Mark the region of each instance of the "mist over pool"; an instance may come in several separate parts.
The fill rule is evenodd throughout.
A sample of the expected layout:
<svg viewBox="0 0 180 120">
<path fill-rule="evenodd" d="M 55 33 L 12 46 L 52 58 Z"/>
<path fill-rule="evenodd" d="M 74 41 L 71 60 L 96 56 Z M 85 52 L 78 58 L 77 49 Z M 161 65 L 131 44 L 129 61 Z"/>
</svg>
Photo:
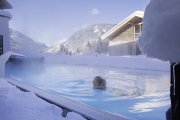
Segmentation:
<svg viewBox="0 0 180 120">
<path fill-rule="evenodd" d="M 134 69 L 124 69 L 118 68 L 102 67 L 75 65 L 53 64 L 36 64 L 32 63 L 27 65 L 17 65 L 9 66 L 8 76 L 12 78 L 23 82 L 32 86 L 51 91 L 55 94 L 67 97 L 71 99 L 76 100 L 83 102 L 87 104 L 106 111 L 127 116 L 131 118 L 135 118 L 139 120 L 147 119 L 151 120 L 153 119 L 157 119 L 161 120 L 165 119 L 165 113 L 168 108 L 170 104 L 169 97 L 169 72 L 167 71 L 148 70 Z M 107 86 L 107 90 L 99 90 L 93 89 L 93 78 L 98 75 L 106 79 Z M 158 110 L 161 114 L 155 114 Z M 149 114 L 153 114 L 153 116 L 149 116 Z"/>
</svg>

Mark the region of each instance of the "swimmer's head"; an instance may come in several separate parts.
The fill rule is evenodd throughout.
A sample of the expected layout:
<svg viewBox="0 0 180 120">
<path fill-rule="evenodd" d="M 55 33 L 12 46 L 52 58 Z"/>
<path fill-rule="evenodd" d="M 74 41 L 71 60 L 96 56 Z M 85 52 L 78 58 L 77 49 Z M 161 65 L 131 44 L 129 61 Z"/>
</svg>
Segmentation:
<svg viewBox="0 0 180 120">
<path fill-rule="evenodd" d="M 93 88 L 96 89 L 106 89 L 106 80 L 100 77 L 101 76 L 96 76 L 93 80 Z"/>
</svg>

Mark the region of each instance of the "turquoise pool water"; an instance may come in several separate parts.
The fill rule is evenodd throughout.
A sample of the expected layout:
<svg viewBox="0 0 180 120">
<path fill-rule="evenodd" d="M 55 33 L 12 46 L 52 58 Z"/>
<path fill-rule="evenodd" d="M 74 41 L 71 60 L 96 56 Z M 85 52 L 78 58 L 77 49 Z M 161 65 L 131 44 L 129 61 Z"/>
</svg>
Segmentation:
<svg viewBox="0 0 180 120">
<path fill-rule="evenodd" d="M 131 119 L 144 120 L 150 120 L 154 119 L 163 120 L 165 119 L 165 112 L 168 108 L 170 103 L 169 100 L 169 72 L 167 71 L 140 70 L 136 69 L 129 69 L 113 68 L 99 67 L 85 66 L 73 65 L 51 64 L 47 65 L 41 64 L 30 64 L 32 65 L 12 66 L 8 68 L 9 76 L 13 78 L 39 88 L 48 90 L 53 91 L 58 94 L 72 99 L 77 100 L 106 111 L 130 117 Z M 107 85 L 107 90 L 94 90 L 92 82 L 93 78 L 98 75 L 106 79 Z"/>
</svg>

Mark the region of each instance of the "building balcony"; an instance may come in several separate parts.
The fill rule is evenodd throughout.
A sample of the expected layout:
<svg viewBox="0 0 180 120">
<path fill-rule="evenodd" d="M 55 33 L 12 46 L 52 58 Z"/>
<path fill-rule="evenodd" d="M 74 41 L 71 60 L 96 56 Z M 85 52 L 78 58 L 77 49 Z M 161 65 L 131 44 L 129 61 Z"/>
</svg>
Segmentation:
<svg viewBox="0 0 180 120">
<path fill-rule="evenodd" d="M 2 10 L 0 10 L 0 17 L 5 17 L 11 19 L 12 18 L 12 14 L 6 11 Z"/>
</svg>

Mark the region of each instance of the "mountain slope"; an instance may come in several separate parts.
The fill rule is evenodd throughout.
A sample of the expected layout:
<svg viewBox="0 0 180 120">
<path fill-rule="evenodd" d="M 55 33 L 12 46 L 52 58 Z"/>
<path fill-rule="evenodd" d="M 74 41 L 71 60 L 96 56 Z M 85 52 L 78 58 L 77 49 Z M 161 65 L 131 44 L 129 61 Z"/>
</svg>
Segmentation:
<svg viewBox="0 0 180 120">
<path fill-rule="evenodd" d="M 46 48 L 48 47 L 44 44 L 36 42 L 30 38 L 21 33 L 17 31 L 13 31 L 11 28 L 10 33 L 10 37 L 11 41 L 10 39 L 11 49 L 12 51 L 23 54 L 30 57 L 40 56 L 41 52 L 42 51 Z"/>
<path fill-rule="evenodd" d="M 106 32 L 114 26 L 114 24 L 95 24 L 97 25 L 92 25 L 82 29 L 76 32 L 65 42 L 59 45 L 53 46 L 48 49 L 47 52 L 54 53 L 61 53 L 78 54 L 82 55 L 87 54 L 93 54 L 102 53 L 106 52 L 107 46 L 108 45 L 107 42 L 101 40 L 100 37 Z"/>
</svg>

